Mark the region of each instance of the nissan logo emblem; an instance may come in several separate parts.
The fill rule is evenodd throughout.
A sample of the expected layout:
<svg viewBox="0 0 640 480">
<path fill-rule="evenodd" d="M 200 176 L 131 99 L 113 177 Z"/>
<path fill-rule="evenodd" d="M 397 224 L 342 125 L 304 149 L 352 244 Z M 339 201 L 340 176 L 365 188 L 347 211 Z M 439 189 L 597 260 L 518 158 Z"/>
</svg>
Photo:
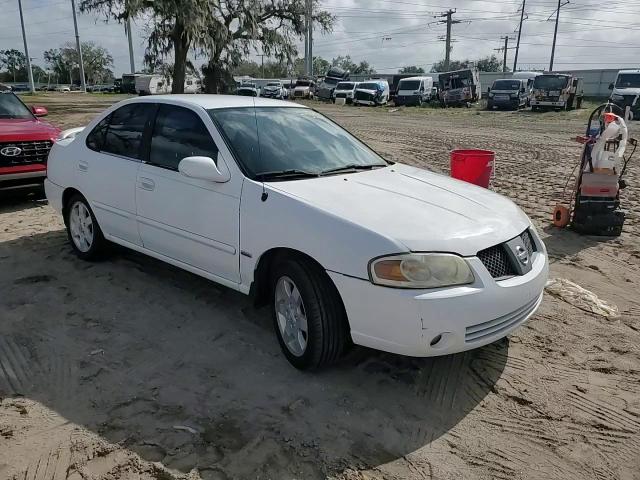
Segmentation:
<svg viewBox="0 0 640 480">
<path fill-rule="evenodd" d="M 18 147 L 14 146 L 8 146 L 1 149 L 0 150 L 0 154 L 7 157 L 14 157 L 19 155 L 22 153 L 22 149 Z"/>
<path fill-rule="evenodd" d="M 516 253 L 516 255 L 518 259 L 522 265 L 527 265 L 529 261 L 529 255 L 526 249 L 519 245 L 515 247 Z"/>
</svg>

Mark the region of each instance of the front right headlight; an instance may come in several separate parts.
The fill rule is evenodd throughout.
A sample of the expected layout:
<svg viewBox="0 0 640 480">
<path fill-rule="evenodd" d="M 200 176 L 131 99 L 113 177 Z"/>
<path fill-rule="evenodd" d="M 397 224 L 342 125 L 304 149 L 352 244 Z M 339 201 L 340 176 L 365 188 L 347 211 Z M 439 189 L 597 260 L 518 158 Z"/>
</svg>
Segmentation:
<svg viewBox="0 0 640 480">
<path fill-rule="evenodd" d="M 466 261 L 458 255 L 442 253 L 409 253 L 378 258 L 371 261 L 369 267 L 371 281 L 375 284 L 393 287 L 423 289 L 469 284 L 474 282 L 474 276 Z"/>
</svg>

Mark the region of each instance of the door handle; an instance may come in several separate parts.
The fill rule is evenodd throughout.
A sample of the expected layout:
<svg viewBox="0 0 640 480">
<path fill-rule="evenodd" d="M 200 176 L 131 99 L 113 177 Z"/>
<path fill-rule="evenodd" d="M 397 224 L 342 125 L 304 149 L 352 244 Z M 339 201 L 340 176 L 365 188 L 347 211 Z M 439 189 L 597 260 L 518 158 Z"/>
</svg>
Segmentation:
<svg viewBox="0 0 640 480">
<path fill-rule="evenodd" d="M 85 161 L 79 161 L 78 164 L 78 169 L 81 171 L 85 172 L 87 171 L 89 167 L 87 162 Z"/>
<path fill-rule="evenodd" d="M 140 188 L 144 189 L 145 190 L 152 191 L 155 189 L 155 185 L 154 181 L 148 178 L 141 177 L 140 180 Z"/>
</svg>

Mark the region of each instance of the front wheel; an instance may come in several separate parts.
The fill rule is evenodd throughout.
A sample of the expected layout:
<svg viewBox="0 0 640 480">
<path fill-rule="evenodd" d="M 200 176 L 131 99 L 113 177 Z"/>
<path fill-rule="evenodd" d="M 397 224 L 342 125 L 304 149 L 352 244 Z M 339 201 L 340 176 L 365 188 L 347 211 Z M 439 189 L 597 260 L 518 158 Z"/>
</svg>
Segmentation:
<svg viewBox="0 0 640 480">
<path fill-rule="evenodd" d="M 99 257 L 103 253 L 106 248 L 106 241 L 95 217 L 86 199 L 80 195 L 74 195 L 67 203 L 65 210 L 65 221 L 68 237 L 72 247 L 77 256 L 84 260 L 93 260 Z"/>
<path fill-rule="evenodd" d="M 302 370 L 317 368 L 335 363 L 342 355 L 348 344 L 348 332 L 346 314 L 337 290 L 324 271 L 320 267 L 305 259 L 291 258 L 279 263 L 274 270 L 272 280 L 274 327 L 281 348 L 288 361 L 295 367 Z"/>
</svg>

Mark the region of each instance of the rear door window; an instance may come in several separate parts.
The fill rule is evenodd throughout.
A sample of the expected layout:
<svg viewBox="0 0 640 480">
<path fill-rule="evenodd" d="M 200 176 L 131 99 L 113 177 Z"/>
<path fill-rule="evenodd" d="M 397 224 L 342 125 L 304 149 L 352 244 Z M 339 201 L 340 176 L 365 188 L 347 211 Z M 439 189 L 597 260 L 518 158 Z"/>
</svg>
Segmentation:
<svg viewBox="0 0 640 480">
<path fill-rule="evenodd" d="M 156 166 L 178 171 L 178 165 L 183 158 L 191 156 L 203 156 L 212 158 L 217 163 L 218 149 L 207 128 L 199 116 L 193 111 L 187 108 L 171 105 L 161 105 L 157 114 L 152 135 L 148 163 Z"/>
<path fill-rule="evenodd" d="M 110 117 L 110 121 L 108 126 L 101 151 L 107 153 L 135 159 L 142 159 L 142 152 L 143 134 L 151 113 L 154 109 L 156 105 L 149 103 L 135 103 L 121 107 L 112 113 Z"/>
</svg>

